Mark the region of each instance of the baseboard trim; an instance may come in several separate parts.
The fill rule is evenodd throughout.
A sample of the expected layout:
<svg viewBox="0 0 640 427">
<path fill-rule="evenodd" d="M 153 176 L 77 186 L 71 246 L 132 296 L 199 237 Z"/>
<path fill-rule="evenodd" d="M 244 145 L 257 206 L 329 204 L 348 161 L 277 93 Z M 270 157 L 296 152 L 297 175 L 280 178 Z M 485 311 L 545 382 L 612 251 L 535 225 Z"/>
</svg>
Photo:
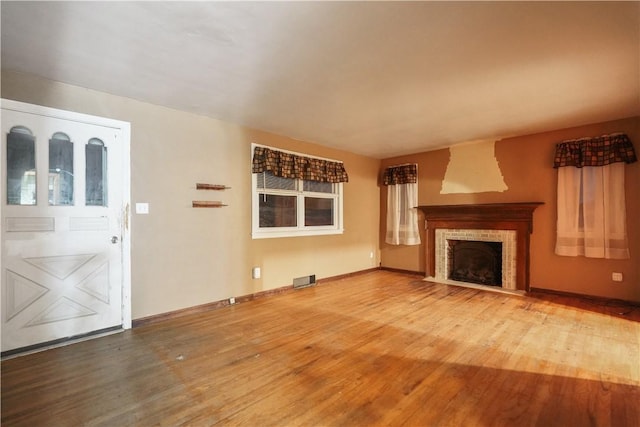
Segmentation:
<svg viewBox="0 0 640 427">
<path fill-rule="evenodd" d="M 539 288 L 532 287 L 529 292 L 529 294 L 533 294 L 538 293 L 554 295 L 573 298 L 594 301 L 605 304 L 617 304 L 628 305 L 636 307 L 640 307 L 640 302 L 618 299 L 576 293 L 556 290 L 551 289 Z"/>
<path fill-rule="evenodd" d="M 131 322 L 133 328 L 159 323 L 168 320 L 194 314 L 198 314 L 232 305 L 227 298 L 224 300 L 216 301 L 199 305 L 135 319 Z M 235 304 L 246 302 L 261 298 L 284 294 L 299 290 L 293 288 L 293 284 L 281 287 L 258 292 L 242 296 L 235 297 Z M 379 266 L 374 268 L 318 279 L 315 284 L 319 285 L 334 281 L 369 273 L 380 270 Z"/>
<path fill-rule="evenodd" d="M 366 274 L 380 270 L 381 269 L 378 267 L 368 269 L 339 275 L 332 276 L 317 280 L 317 283 L 320 284 L 327 282 L 335 281 L 349 278 Z"/>
<path fill-rule="evenodd" d="M 132 320 L 132 328 L 140 327 L 158 323 L 168 320 L 188 315 L 201 313 L 231 305 L 227 299 L 185 308 L 163 313 L 148 316 Z"/>
<path fill-rule="evenodd" d="M 167 320 L 189 315 L 203 313 L 208 311 L 222 308 L 231 305 L 228 299 L 226 299 L 158 314 L 132 320 L 133 328 L 159 323 Z M 316 284 L 319 285 L 371 273 L 377 271 L 387 271 L 415 276 L 426 277 L 424 272 L 385 267 L 380 266 L 364 270 L 318 279 Z M 607 298 L 541 288 L 535 288 L 531 287 L 529 294 L 538 293 L 593 300 L 605 303 L 614 303 L 631 305 L 636 307 L 640 307 L 640 302 L 631 301 Z M 298 291 L 291 285 L 281 287 L 241 296 L 235 298 L 236 304 L 273 296 L 285 294 L 291 292 Z"/>
<path fill-rule="evenodd" d="M 420 276 L 424 278 L 427 274 L 425 272 L 409 270 L 393 268 L 391 267 L 386 267 L 382 266 L 378 268 L 381 270 L 398 273 L 412 275 Z"/>
</svg>

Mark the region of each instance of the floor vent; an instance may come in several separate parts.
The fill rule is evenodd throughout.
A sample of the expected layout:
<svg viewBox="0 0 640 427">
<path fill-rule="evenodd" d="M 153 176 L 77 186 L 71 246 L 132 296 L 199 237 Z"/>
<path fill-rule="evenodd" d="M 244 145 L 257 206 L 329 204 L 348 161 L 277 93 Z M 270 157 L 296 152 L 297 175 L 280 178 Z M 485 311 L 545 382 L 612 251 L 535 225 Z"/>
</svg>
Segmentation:
<svg viewBox="0 0 640 427">
<path fill-rule="evenodd" d="M 307 287 L 312 286 L 316 284 L 316 280 L 315 275 L 308 275 L 310 276 L 305 276 L 293 279 L 293 286 L 295 289 Z"/>
</svg>

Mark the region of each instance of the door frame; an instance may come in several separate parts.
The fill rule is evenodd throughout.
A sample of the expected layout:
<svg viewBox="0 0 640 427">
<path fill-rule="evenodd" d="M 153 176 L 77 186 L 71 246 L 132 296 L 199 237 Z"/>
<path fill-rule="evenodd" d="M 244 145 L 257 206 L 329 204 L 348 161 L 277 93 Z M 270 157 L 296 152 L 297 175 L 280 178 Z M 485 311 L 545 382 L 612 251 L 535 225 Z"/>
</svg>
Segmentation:
<svg viewBox="0 0 640 427">
<path fill-rule="evenodd" d="M 112 128 L 120 130 L 122 149 L 122 202 L 121 211 L 122 219 L 121 223 L 122 271 L 122 329 L 128 329 L 132 328 L 131 297 L 131 246 L 130 175 L 131 171 L 130 164 L 130 123 L 123 121 L 37 105 L 1 98 L 0 103 L 1 109 L 33 114 L 47 117 Z M 5 153 L 0 153 L 0 174 L 4 174 L 4 159 Z M 0 200 L 5 197 L 4 188 L 0 188 Z M 0 272 L 2 267 L 0 257 Z"/>
</svg>

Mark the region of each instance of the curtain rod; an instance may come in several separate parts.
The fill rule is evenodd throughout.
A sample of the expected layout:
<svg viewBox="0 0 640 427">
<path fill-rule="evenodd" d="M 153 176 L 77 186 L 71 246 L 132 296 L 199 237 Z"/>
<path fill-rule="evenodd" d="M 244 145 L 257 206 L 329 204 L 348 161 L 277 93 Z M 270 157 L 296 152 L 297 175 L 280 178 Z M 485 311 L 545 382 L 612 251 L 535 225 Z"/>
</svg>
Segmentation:
<svg viewBox="0 0 640 427">
<path fill-rule="evenodd" d="M 284 152 L 290 154 L 302 157 L 306 157 L 311 158 L 344 164 L 344 162 L 340 160 L 331 159 L 313 155 L 292 151 L 275 147 L 252 142 L 252 151 L 253 153 L 253 148 L 257 146 L 276 151 Z"/>
<path fill-rule="evenodd" d="M 401 164 L 389 166 L 386 168 L 400 167 L 410 165 L 416 165 L 416 166 L 419 164 L 415 163 L 405 163 Z"/>
<path fill-rule="evenodd" d="M 623 132 L 616 132 L 614 133 L 601 135 L 599 136 L 588 136 L 572 139 L 565 140 L 561 141 L 561 143 L 570 142 L 578 142 L 588 140 L 611 137 L 624 136 L 628 138 L 630 137 Z"/>
</svg>

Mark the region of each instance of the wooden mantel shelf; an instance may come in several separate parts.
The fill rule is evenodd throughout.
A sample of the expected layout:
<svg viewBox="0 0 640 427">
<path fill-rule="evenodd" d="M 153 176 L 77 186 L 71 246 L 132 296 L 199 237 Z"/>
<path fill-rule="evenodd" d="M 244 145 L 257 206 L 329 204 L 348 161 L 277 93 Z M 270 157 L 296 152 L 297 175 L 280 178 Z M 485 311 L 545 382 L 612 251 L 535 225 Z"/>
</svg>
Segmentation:
<svg viewBox="0 0 640 427">
<path fill-rule="evenodd" d="M 426 268 L 427 276 L 435 277 L 435 229 L 479 229 L 502 230 L 516 230 L 517 234 L 516 249 L 516 287 L 520 290 L 529 291 L 529 272 L 530 256 L 529 251 L 530 235 L 533 231 L 533 211 L 544 202 L 521 202 L 517 203 L 472 204 L 460 205 L 435 205 L 417 206 L 424 214 L 427 223 L 426 244 Z"/>
<path fill-rule="evenodd" d="M 477 222 L 522 221 L 529 223 L 529 232 L 533 232 L 532 225 L 533 211 L 538 207 L 545 203 L 541 202 L 518 202 L 516 203 L 472 204 L 458 205 L 424 205 L 418 207 L 424 214 L 428 223 L 430 220 L 464 222 Z"/>
</svg>

